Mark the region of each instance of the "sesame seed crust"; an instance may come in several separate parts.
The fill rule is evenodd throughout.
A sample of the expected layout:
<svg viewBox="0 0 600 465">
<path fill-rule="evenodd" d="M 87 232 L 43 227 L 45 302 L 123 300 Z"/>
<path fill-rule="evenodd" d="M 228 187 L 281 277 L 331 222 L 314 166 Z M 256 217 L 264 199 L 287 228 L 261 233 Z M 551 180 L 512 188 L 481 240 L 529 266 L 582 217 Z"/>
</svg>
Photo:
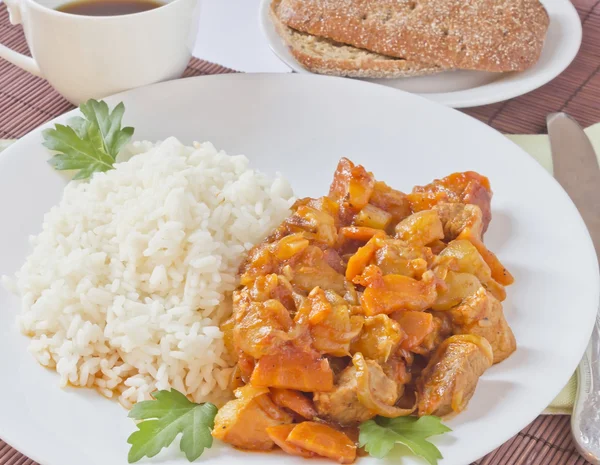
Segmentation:
<svg viewBox="0 0 600 465">
<path fill-rule="evenodd" d="M 542 50 L 549 22 L 548 14 L 538 0 L 282 0 L 278 10 L 278 17 L 286 25 L 296 30 L 384 55 L 435 65 L 444 68 L 479 70 L 496 72 L 521 71 L 533 65 L 538 60 Z"/>
</svg>

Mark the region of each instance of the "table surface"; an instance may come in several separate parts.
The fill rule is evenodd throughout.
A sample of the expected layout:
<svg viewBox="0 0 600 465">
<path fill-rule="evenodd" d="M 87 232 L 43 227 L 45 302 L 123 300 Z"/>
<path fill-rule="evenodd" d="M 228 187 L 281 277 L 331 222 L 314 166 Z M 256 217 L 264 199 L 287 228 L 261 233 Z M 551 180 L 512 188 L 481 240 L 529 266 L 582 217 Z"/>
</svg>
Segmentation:
<svg viewBox="0 0 600 465">
<path fill-rule="evenodd" d="M 564 111 L 571 113 L 584 127 L 600 121 L 600 0 L 573 0 L 583 24 L 583 44 L 578 56 L 565 72 L 552 82 L 529 94 L 496 104 L 465 110 L 465 112 L 505 133 L 545 133 L 545 117 L 549 112 Z M 257 7 L 259 0 L 201 0 L 203 9 L 194 55 L 244 72 L 285 72 L 289 71 L 270 51 L 259 30 Z M 55 93 L 45 81 L 31 76 L 0 59 L 0 138 L 18 138 L 43 123 L 72 108 L 70 104 Z M 587 465 L 586 461 L 577 454 L 570 438 L 569 416 L 540 416 L 525 429 L 498 449 L 472 465 Z M 9 26 L 5 7 L 0 4 L 0 42 L 23 53 L 28 53 L 21 29 Z M 0 441 L 0 465 L 35 465 L 32 461 Z M 192 59 L 184 76 L 191 76 L 232 71 L 217 65 Z"/>
</svg>

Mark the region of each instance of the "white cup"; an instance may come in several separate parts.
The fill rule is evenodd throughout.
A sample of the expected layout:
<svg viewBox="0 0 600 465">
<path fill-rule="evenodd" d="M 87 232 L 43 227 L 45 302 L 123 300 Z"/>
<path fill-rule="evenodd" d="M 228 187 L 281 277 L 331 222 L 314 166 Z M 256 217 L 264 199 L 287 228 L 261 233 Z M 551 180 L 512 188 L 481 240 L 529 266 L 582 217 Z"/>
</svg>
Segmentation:
<svg viewBox="0 0 600 465">
<path fill-rule="evenodd" d="M 23 24 L 26 38 L 33 58 L 18 53 L 0 44 L 0 57 L 5 59 L 31 73 L 44 78 L 61 94 L 72 103 L 77 105 L 91 98 L 98 99 L 117 92 L 161 81 L 180 77 L 189 61 L 197 32 L 199 0 L 166 0 L 164 6 L 139 13 L 117 16 L 94 17 L 64 13 L 55 9 L 70 0 L 4 0 L 9 10 L 12 24 Z"/>
</svg>

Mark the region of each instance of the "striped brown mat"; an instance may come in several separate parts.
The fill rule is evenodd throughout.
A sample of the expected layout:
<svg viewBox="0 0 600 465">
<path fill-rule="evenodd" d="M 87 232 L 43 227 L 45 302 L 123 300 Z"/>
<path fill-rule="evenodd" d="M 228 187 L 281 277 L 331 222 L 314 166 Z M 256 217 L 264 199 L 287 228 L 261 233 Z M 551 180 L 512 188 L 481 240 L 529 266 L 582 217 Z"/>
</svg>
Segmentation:
<svg viewBox="0 0 600 465">
<path fill-rule="evenodd" d="M 506 133 L 540 133 L 545 131 L 545 116 L 552 111 L 567 111 L 585 126 L 600 121 L 600 0 L 575 0 L 584 28 L 582 49 L 572 65 L 554 81 L 531 93 L 502 103 L 466 110 L 471 115 Z M 52 90 L 46 82 L 30 75 L 4 61 L 0 61 L 0 138 L 19 138 L 39 125 L 72 108 L 70 104 Z M 498 449 L 472 465 L 588 465 L 586 461 L 577 454 L 570 437 L 569 416 L 540 416 L 525 429 Z M 23 53 L 29 53 L 21 29 L 10 26 L 5 8 L 0 4 L 0 43 Z M 235 72 L 231 69 L 193 58 L 183 77 Z M 0 465 L 36 465 L 33 461 L 14 450 L 0 440 Z"/>
</svg>

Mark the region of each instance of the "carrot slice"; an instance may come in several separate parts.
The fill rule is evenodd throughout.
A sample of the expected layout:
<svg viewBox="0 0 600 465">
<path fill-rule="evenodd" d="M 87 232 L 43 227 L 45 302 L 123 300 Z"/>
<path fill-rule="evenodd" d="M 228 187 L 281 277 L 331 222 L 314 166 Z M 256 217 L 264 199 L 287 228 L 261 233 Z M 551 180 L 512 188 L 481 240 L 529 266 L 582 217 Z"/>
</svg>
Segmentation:
<svg viewBox="0 0 600 465">
<path fill-rule="evenodd" d="M 346 270 L 346 279 L 352 281 L 357 276 L 361 274 L 365 268 L 373 258 L 378 248 L 377 242 L 379 237 L 384 234 L 381 231 L 375 230 L 379 232 L 374 236 L 369 238 L 369 241 L 364 246 L 359 248 L 354 255 L 351 256 L 348 262 Z M 348 228 L 340 228 L 342 230 Z"/>
<path fill-rule="evenodd" d="M 258 387 L 269 387 L 293 389 L 305 392 L 331 391 L 333 387 L 333 373 L 327 360 L 320 357 L 318 353 L 309 354 L 291 346 L 273 355 L 265 355 L 259 359 L 255 367 L 250 380 L 251 384 Z"/>
<path fill-rule="evenodd" d="M 420 345 L 423 341 L 434 329 L 433 320 L 433 316 L 428 313 L 416 311 L 405 311 L 394 313 L 392 316 L 400 325 L 406 336 L 399 345 L 401 349 L 409 350 Z"/>
<path fill-rule="evenodd" d="M 377 234 L 383 233 L 381 229 L 372 228 L 370 227 L 349 226 L 340 228 L 340 233 L 346 238 L 364 241 L 367 241 Z"/>
<path fill-rule="evenodd" d="M 460 234 L 457 239 L 464 239 L 469 240 L 478 251 L 484 260 L 490 268 L 492 277 L 497 282 L 505 286 L 514 283 L 514 278 L 510 272 L 505 268 L 495 254 L 488 249 L 481 240 L 473 235 L 470 230 L 463 230 Z"/>
<path fill-rule="evenodd" d="M 370 286 L 366 288 L 361 299 L 361 302 L 365 315 L 371 316 L 383 313 L 388 314 L 401 310 L 424 310 L 431 306 L 435 301 L 437 297 L 435 279 L 427 279 L 426 274 L 423 275 L 423 280 L 419 281 L 406 276 L 393 274 L 382 277 L 383 286 Z"/>
<path fill-rule="evenodd" d="M 360 275 L 355 276 L 352 280 L 353 284 L 358 284 L 366 287 L 379 288 L 384 287 L 383 275 L 381 270 L 378 266 L 374 265 L 367 265 L 364 269 Z"/>
<path fill-rule="evenodd" d="M 320 287 L 316 287 L 309 293 L 308 298 L 311 308 L 308 318 L 309 323 L 312 325 L 316 325 L 323 322 L 332 312 L 332 306 L 327 299 L 324 291 Z"/>
<path fill-rule="evenodd" d="M 299 392 L 294 390 L 277 388 L 271 388 L 271 396 L 274 402 L 280 406 L 287 408 L 307 419 L 311 419 L 317 416 L 317 413 L 310 399 L 309 399 Z"/>
<path fill-rule="evenodd" d="M 296 425 L 292 424 L 285 424 L 283 425 L 274 426 L 266 428 L 266 431 L 270 439 L 285 452 L 291 455 L 301 456 L 307 458 L 312 458 L 317 454 L 292 444 L 287 441 L 287 437 Z"/>
<path fill-rule="evenodd" d="M 289 434 L 286 441 L 303 449 L 313 452 L 318 455 L 332 459 L 344 464 L 355 462 L 356 454 L 356 446 L 344 433 L 340 432 L 325 424 L 313 422 L 304 422 L 295 426 Z"/>
</svg>

